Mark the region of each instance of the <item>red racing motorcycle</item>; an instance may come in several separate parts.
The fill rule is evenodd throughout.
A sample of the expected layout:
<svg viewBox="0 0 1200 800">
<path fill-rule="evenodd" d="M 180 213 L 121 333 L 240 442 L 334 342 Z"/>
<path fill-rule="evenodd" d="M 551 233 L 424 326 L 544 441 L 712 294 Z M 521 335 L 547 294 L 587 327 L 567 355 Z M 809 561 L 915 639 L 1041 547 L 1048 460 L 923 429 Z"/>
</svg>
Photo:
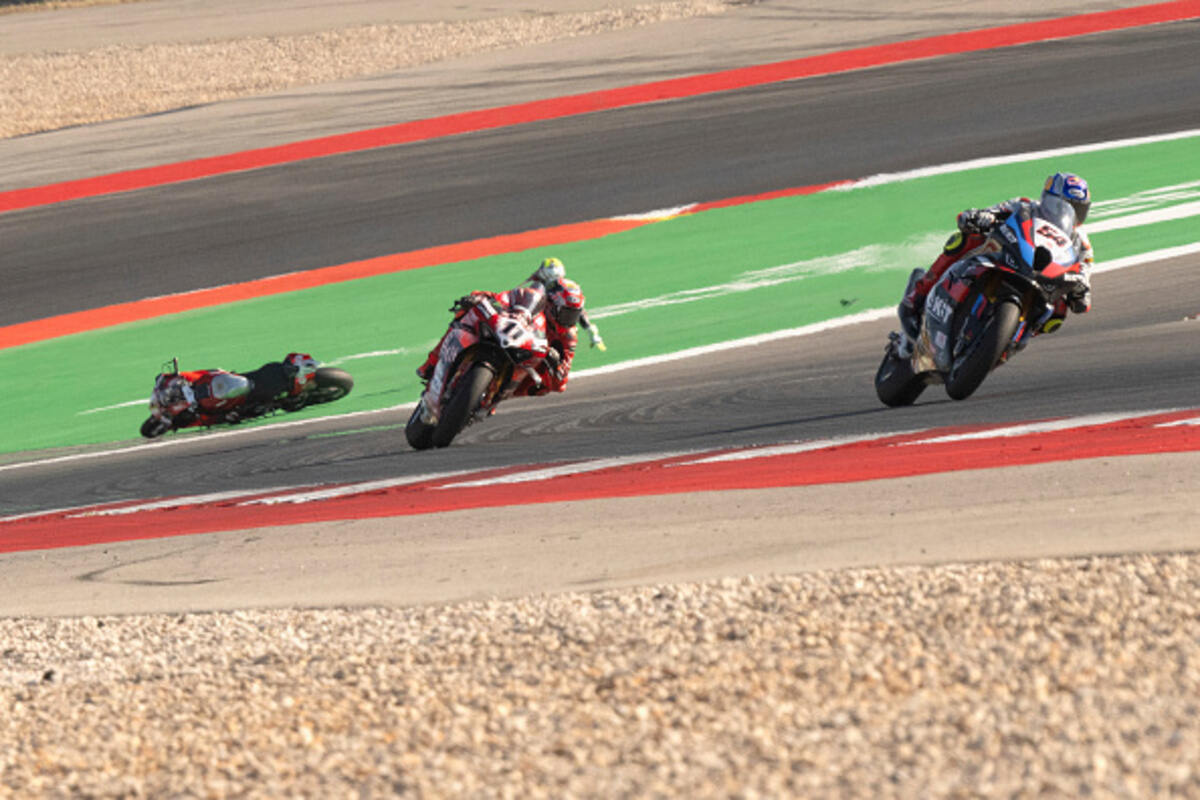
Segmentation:
<svg viewBox="0 0 1200 800">
<path fill-rule="evenodd" d="M 447 447 L 463 429 L 493 413 L 498 404 L 509 397 L 527 380 L 539 386 L 542 382 L 535 368 L 552 355 L 546 333 L 546 321 L 542 311 L 545 299 L 541 292 L 530 289 L 527 306 L 507 307 L 486 297 L 475 302 L 452 324 L 448 341 L 444 341 L 439 355 L 453 359 L 436 367 L 428 389 L 408 420 L 405 431 L 408 443 L 417 450 Z"/>
<path fill-rule="evenodd" d="M 255 370 L 243 373 L 214 369 L 180 372 L 177 358 L 167 363 L 156 379 L 150 402 L 151 413 L 141 426 L 141 436 L 154 439 L 170 431 L 189 427 L 233 424 L 279 412 L 293 412 L 315 405 L 331 402 L 345 397 L 354 385 L 353 377 L 342 369 L 323 366 L 307 354 L 291 353 L 281 362 L 270 362 Z"/>
</svg>

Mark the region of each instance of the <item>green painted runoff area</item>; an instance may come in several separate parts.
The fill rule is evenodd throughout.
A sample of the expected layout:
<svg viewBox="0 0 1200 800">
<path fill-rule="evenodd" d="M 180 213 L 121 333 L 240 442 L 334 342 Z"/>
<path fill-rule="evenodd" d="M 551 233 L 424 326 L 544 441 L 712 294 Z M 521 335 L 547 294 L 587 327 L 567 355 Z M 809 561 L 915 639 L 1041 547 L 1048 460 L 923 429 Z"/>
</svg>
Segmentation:
<svg viewBox="0 0 1200 800">
<path fill-rule="evenodd" d="M 570 275 L 581 283 L 608 346 L 607 353 L 589 348 L 584 335 L 574 364 L 577 370 L 801 326 L 897 303 L 910 269 L 930 263 L 962 208 L 985 206 L 1016 195 L 1036 197 L 1047 174 L 1057 170 L 1077 171 L 1090 181 L 1096 202 L 1087 223 L 1100 229 L 1120 217 L 1200 200 L 1200 137 L 958 172 L 861 188 L 757 202 L 660 221 L 623 233 L 538 251 L 508 254 L 381 276 L 179 314 L 0 351 L 0 368 L 8 388 L 0 397 L 0 453 L 135 439 L 148 408 L 128 402 L 147 397 L 161 364 L 176 355 L 182 368 L 252 369 L 296 349 L 348 370 L 357 380 L 353 394 L 338 403 L 250 424 L 391 407 L 416 400 L 421 386 L 413 372 L 446 327 L 450 302 L 473 289 L 505 290 L 526 278 L 543 256 L 562 257 Z M 1174 220 L 1092 233 L 1099 262 L 1200 241 L 1200 218 L 1187 216 Z"/>
</svg>

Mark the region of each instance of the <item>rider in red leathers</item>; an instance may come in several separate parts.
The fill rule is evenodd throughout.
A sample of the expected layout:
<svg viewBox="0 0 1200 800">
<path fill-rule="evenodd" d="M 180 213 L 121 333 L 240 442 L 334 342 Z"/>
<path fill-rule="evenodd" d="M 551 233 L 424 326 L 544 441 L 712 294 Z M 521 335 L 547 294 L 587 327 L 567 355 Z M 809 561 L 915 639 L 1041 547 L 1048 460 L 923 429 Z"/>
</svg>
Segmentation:
<svg viewBox="0 0 1200 800">
<path fill-rule="evenodd" d="M 556 336 L 561 338 L 559 350 L 562 355 L 568 353 L 567 342 L 569 338 L 569 351 L 572 358 L 579 338 L 573 328 L 576 322 L 588 332 L 592 347 L 607 350 L 597 325 L 589 320 L 582 307 L 583 297 L 577 283 L 566 280 L 564 264 L 557 258 L 546 258 L 524 283 L 506 293 L 475 292 L 457 301 L 451 310 L 455 312 L 455 322 L 459 321 L 471 305 L 470 298 L 475 296 L 497 298 L 506 296 L 523 288 L 539 289 L 550 303 L 558 302 L 567 303 L 567 297 L 574 297 L 570 291 L 565 294 L 556 291 L 565 282 L 571 284 L 579 295 L 579 314 L 576 320 L 569 325 L 553 323 L 548 313 L 547 335 L 551 337 L 552 347 Z M 420 380 L 428 383 L 434 374 L 442 347 L 455 327 L 452 321 L 451 327 L 439 342 L 429 352 L 425 361 L 416 371 Z M 502 301 L 506 306 L 512 303 L 512 297 Z M 520 301 L 533 306 L 534 302 L 527 300 Z M 568 370 L 570 358 L 567 358 Z"/>
<path fill-rule="evenodd" d="M 927 270 L 914 269 L 898 310 L 902 327 L 910 342 L 917 338 L 926 296 L 949 267 L 985 243 L 992 228 L 1007 219 L 1020 205 L 1032 203 L 1031 199 L 1020 197 L 983 209 L 967 209 L 957 216 L 958 230 L 949 238 L 942 253 Z M 1065 302 L 1061 300 L 1053 315 L 1038 332 L 1051 333 L 1060 326 L 1069 309 L 1076 313 L 1086 313 L 1091 308 L 1090 270 L 1094 262 L 1094 253 L 1087 235 L 1076 226 L 1075 243 L 1084 265 L 1084 278 Z M 1085 221 L 1091 202 L 1091 194 L 1087 182 L 1076 174 L 1059 172 L 1049 176 L 1038 203 L 1066 202 L 1074 209 L 1077 226 Z"/>
<path fill-rule="evenodd" d="M 289 353 L 282 362 L 269 362 L 256 370 L 240 374 L 217 369 L 162 373 L 156 377 L 151 404 L 165 426 L 177 428 L 212 425 L 224 422 L 236 422 L 239 418 L 238 408 L 248 404 L 261 403 L 283 395 L 293 397 L 301 394 L 316 374 L 317 361 L 306 353 Z"/>
<path fill-rule="evenodd" d="M 455 361 L 463 346 L 457 333 L 464 330 L 474 331 L 480 322 L 476 305 L 485 298 L 500 306 L 523 311 L 535 320 L 537 327 L 544 325 L 550 354 L 535 367 L 537 378 L 526 375 L 512 392 L 516 396 L 535 396 L 565 389 L 578 340 L 574 325 L 580 323 L 583 313 L 584 297 L 578 283 L 562 277 L 549 291 L 540 281 L 532 280 L 509 291 L 498 293 L 478 291 L 459 299 L 452 308 L 456 315 L 441 341 L 435 346 L 418 372 L 418 376 L 427 383 L 424 395 L 432 400 L 426 405 L 431 408 L 440 395 L 450 367 Z"/>
</svg>

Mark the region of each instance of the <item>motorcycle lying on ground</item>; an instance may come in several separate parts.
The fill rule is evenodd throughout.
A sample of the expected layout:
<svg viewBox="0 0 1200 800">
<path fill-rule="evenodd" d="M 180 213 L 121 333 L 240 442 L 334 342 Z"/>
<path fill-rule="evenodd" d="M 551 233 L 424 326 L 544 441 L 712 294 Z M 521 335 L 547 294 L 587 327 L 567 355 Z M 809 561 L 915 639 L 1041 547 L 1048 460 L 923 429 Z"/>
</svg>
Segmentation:
<svg viewBox="0 0 1200 800">
<path fill-rule="evenodd" d="M 1050 210 L 1039 204 L 1026 204 L 995 227 L 981 246 L 949 268 L 929 293 L 917 338 L 911 344 L 903 333 L 891 332 L 882 363 L 875 376 L 875 388 L 880 401 L 891 407 L 911 405 L 930 384 L 943 383 L 948 396 L 958 401 L 972 395 L 992 370 L 1005 363 L 1050 322 L 1057 302 L 1064 300 L 1085 278 L 1081 255 L 1074 243 L 1075 213 L 1068 204 Z M 924 273 L 917 269 L 910 280 L 910 285 Z"/>
<path fill-rule="evenodd" d="M 306 355 L 302 367 L 285 362 L 271 362 L 253 371 L 239 374 L 216 369 L 204 371 L 204 381 L 194 387 L 183 381 L 175 380 L 181 376 L 176 358 L 166 363 L 157 379 L 150 403 L 151 414 L 141 426 L 141 436 L 153 439 L 170 431 L 195 426 L 230 425 L 280 412 L 295 412 L 311 406 L 332 402 L 347 396 L 355 384 L 351 375 L 342 369 L 323 366 Z M 306 373 L 303 389 L 296 395 L 288 392 L 301 368 Z"/>
<path fill-rule="evenodd" d="M 408 443 L 416 450 L 447 447 L 465 427 L 495 412 L 496 405 L 510 397 L 527 377 L 539 386 L 542 382 L 535 368 L 550 356 L 545 317 L 539 312 L 505 307 L 485 298 L 472 305 L 452 330 L 461 348 L 452 364 L 445 365 L 444 379 L 434 401 L 428 405 L 424 395 L 412 414 L 404 430 Z"/>
</svg>

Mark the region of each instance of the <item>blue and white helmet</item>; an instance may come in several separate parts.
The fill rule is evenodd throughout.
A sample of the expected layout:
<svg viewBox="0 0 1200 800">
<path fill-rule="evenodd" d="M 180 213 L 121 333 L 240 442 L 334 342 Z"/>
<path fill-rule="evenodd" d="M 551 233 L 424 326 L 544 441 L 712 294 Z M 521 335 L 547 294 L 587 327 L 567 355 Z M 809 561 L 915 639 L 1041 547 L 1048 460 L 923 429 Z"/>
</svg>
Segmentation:
<svg viewBox="0 0 1200 800">
<path fill-rule="evenodd" d="M 1085 220 L 1091 203 L 1091 193 L 1087 181 L 1078 175 L 1071 173 L 1057 172 L 1046 179 L 1040 202 L 1045 206 L 1052 206 L 1057 203 L 1066 202 L 1074 209 L 1076 222 L 1081 223 Z"/>
</svg>

